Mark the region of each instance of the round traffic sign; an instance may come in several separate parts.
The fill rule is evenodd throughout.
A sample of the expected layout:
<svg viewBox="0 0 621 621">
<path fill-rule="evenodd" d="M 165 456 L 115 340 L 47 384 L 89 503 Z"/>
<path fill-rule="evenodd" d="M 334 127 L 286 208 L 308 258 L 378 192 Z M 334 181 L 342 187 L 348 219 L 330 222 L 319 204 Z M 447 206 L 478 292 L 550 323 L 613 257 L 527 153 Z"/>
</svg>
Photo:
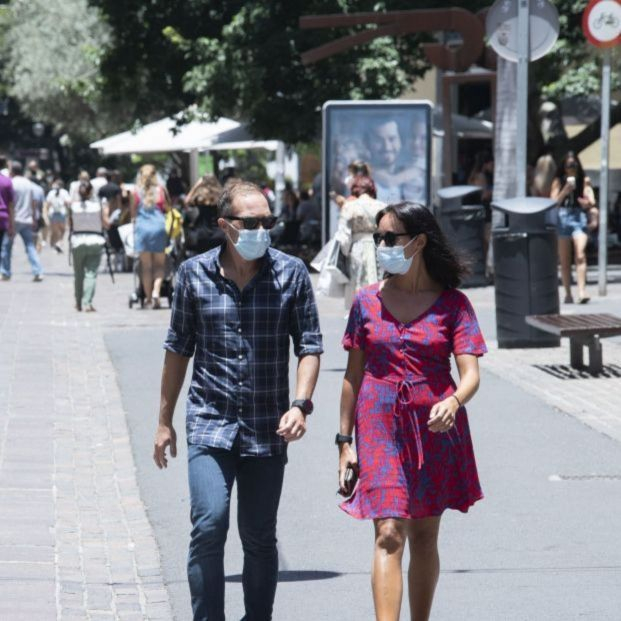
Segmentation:
<svg viewBox="0 0 621 621">
<path fill-rule="evenodd" d="M 517 62 L 519 57 L 518 50 L 519 46 L 518 35 L 518 0 L 497 0 L 488 11 L 486 19 L 486 32 L 491 46 L 498 55 L 510 61 Z M 559 32 L 559 21 L 557 9 L 547 0 L 529 0 L 530 48 L 529 61 L 535 61 L 549 52 L 557 40 Z"/>
<path fill-rule="evenodd" d="M 583 31 L 587 39 L 594 45 L 601 48 L 606 48 L 615 46 L 621 44 L 621 2 L 618 0 L 591 0 L 583 13 L 582 24 Z"/>
</svg>

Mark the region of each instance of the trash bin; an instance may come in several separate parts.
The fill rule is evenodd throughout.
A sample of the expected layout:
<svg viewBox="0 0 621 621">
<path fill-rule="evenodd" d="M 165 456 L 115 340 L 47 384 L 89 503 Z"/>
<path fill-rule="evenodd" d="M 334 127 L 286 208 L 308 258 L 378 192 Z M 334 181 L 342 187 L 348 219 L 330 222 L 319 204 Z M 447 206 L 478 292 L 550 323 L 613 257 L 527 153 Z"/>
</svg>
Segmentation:
<svg viewBox="0 0 621 621">
<path fill-rule="evenodd" d="M 438 196 L 441 200 L 438 215 L 438 223 L 452 246 L 467 259 L 470 269 L 470 275 L 462 282 L 463 287 L 485 286 L 488 282 L 485 273 L 485 210 L 481 203 L 482 188 L 474 185 L 460 185 L 441 188 L 438 192 Z"/>
<path fill-rule="evenodd" d="M 556 229 L 547 223 L 547 212 L 556 205 L 556 201 L 546 198 L 525 197 L 502 200 L 492 203 L 492 207 L 505 213 L 508 217 L 507 228 L 494 229 L 492 237 L 494 261 L 497 337 L 499 348 L 559 347 L 560 337 L 536 329 L 525 323 L 525 316 L 532 314 L 559 314 L 557 234 Z"/>
</svg>

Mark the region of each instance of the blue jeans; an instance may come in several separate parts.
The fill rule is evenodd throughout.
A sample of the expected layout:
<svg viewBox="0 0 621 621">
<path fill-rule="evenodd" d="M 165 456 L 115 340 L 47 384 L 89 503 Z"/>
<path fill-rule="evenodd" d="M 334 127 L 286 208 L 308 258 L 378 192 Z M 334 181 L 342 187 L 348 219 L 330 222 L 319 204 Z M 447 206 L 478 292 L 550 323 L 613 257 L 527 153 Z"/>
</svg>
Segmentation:
<svg viewBox="0 0 621 621">
<path fill-rule="evenodd" d="M 35 246 L 35 234 L 32 229 L 32 225 L 19 222 L 15 222 L 15 233 L 20 235 L 24 243 L 34 277 L 42 274 L 42 269 Z M 11 259 L 13 243 L 14 240 L 5 233 L 2 243 L 0 263 L 0 272 L 5 276 L 11 276 Z"/>
<path fill-rule="evenodd" d="M 286 456 L 260 457 L 241 457 L 237 447 L 230 451 L 197 445 L 189 445 L 188 450 L 192 529 L 188 561 L 188 577 L 195 621 L 224 621 L 224 548 L 228 530 L 231 489 L 236 479 L 238 495 L 238 526 L 244 554 L 244 562 L 242 579 L 245 609 L 245 621 L 271 621 L 278 575 L 278 558 L 276 533 L 277 513 L 281 494 Z"/>
</svg>

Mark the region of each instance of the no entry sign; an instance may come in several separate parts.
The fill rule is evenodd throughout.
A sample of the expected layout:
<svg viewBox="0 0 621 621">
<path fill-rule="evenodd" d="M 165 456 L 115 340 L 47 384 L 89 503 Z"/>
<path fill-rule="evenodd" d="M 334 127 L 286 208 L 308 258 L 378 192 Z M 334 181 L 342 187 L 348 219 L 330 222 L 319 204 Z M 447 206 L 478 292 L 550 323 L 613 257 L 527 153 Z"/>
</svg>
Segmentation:
<svg viewBox="0 0 621 621">
<path fill-rule="evenodd" d="M 618 0 L 591 0 L 588 5 L 583 14 L 582 25 L 583 31 L 587 39 L 594 45 L 601 48 L 613 47 L 621 43 L 621 2 Z"/>
</svg>

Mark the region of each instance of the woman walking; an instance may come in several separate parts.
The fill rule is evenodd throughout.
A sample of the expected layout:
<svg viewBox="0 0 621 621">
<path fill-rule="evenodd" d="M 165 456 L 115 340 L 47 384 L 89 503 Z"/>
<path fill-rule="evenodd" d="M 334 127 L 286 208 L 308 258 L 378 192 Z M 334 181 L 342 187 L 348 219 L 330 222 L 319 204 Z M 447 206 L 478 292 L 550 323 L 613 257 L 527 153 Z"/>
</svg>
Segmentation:
<svg viewBox="0 0 621 621">
<path fill-rule="evenodd" d="M 64 238 L 67 214 L 67 210 L 71 203 L 71 199 L 68 191 L 64 189 L 62 179 L 57 177 L 53 181 L 51 190 L 48 192 L 44 206 L 44 219 L 50 223 L 50 244 L 58 253 L 62 253 L 62 249 L 61 244 Z"/>
<path fill-rule="evenodd" d="M 340 244 L 340 249 L 348 259 L 349 281 L 345 287 L 345 306 L 348 310 L 351 306 L 354 294 L 361 288 L 379 280 L 375 249 L 372 235 L 376 228 L 375 218 L 378 212 L 385 207 L 385 203 L 376 200 L 376 189 L 373 180 L 369 177 L 361 175 L 353 178 L 351 188 L 352 200 L 346 201 L 340 213 L 338 229 L 335 238 Z"/>
<path fill-rule="evenodd" d="M 478 357 L 487 351 L 473 310 L 466 296 L 456 289 L 465 270 L 447 243 L 430 210 L 417 204 L 404 202 L 386 207 L 377 214 L 378 231 L 374 234 L 379 265 L 389 275 L 385 280 L 360 290 L 354 300 L 342 345 L 350 352 L 341 397 L 340 431 L 338 435 L 340 490 L 343 495 L 351 493 L 347 479 L 348 467 L 360 474 L 352 496 L 341 505 L 350 516 L 374 521 L 375 545 L 372 572 L 372 586 L 376 617 L 380 621 L 398 621 L 403 590 L 401 561 L 405 545 L 409 542 L 410 564 L 407 578 L 412 620 L 428 620 L 439 575 L 438 534 L 442 512 L 449 507 L 464 512 L 483 496 L 479 483 L 465 406 L 479 388 Z M 457 387 L 450 374 L 450 355 L 454 355 L 460 379 Z M 357 454 L 351 444 L 355 424 Z"/>
<path fill-rule="evenodd" d="M 197 181 L 185 198 L 185 212 L 184 225 L 185 247 L 187 251 L 193 254 L 201 254 L 213 248 L 221 245 L 225 240 L 225 236 L 217 224 L 218 216 L 217 201 L 223 189 L 215 175 L 205 175 Z"/>
<path fill-rule="evenodd" d="M 140 277 L 145 297 L 145 308 L 160 308 L 160 291 L 165 271 L 165 251 L 168 240 L 166 229 L 165 215 L 171 207 L 167 191 L 158 181 L 156 169 L 153 165 L 148 164 L 142 166 L 139 171 L 133 198 L 132 213 L 132 220 L 135 224 L 135 250 L 139 253 L 140 267 Z"/>
<path fill-rule="evenodd" d="M 571 277 L 572 249 L 576 267 L 576 277 L 578 289 L 578 300 L 580 304 L 588 303 L 590 299 L 586 293 L 586 275 L 587 271 L 586 250 L 588 235 L 587 212 L 595 207 L 595 198 L 593 190 L 585 176 L 581 163 L 577 156 L 570 150 L 563 159 L 552 183 L 551 198 L 557 201 L 558 209 L 558 232 L 559 254 L 561 269 L 561 277 L 565 293 L 564 303 L 574 303 L 571 291 Z"/>
<path fill-rule="evenodd" d="M 92 196 L 93 190 L 90 181 L 84 181 L 79 184 L 78 193 L 79 199 L 70 203 L 69 211 L 70 233 L 70 242 L 74 271 L 75 308 L 79 311 L 94 312 L 93 300 L 95 292 L 97 274 L 105 241 L 103 231 L 109 226 L 107 206 L 102 207 L 101 202 Z"/>
</svg>

